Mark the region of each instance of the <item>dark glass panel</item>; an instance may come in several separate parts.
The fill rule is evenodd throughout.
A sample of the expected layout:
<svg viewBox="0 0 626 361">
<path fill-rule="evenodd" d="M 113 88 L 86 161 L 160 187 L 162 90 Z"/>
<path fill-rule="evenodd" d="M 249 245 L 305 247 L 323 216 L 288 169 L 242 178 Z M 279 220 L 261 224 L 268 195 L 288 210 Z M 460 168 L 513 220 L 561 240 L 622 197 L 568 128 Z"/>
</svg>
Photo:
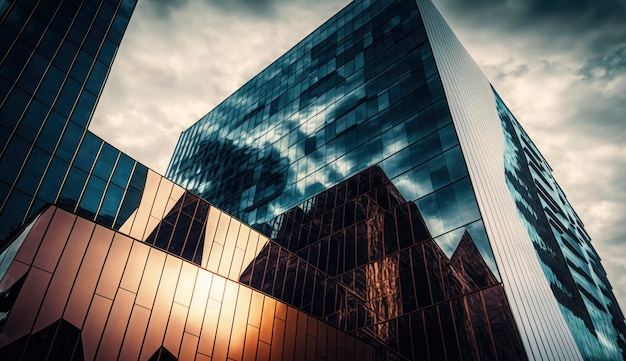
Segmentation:
<svg viewBox="0 0 626 361">
<path fill-rule="evenodd" d="M 52 203 L 55 201 L 61 185 L 65 177 L 69 164 L 63 160 L 56 157 L 53 157 L 49 167 L 38 191 L 37 196 L 39 198 L 46 202 Z"/>
<path fill-rule="evenodd" d="M 129 181 L 135 162 L 135 161 L 123 153 L 119 153 L 119 158 L 112 176 L 111 182 L 116 184 L 122 187 L 126 187 Z"/>
<path fill-rule="evenodd" d="M 92 167 L 97 156 L 103 141 L 91 133 L 87 132 L 81 144 L 78 152 L 74 161 L 73 165 L 85 171 L 90 171 Z"/>
<path fill-rule="evenodd" d="M 89 180 L 81 199 L 80 204 L 77 210 L 77 214 L 84 217 L 89 219 L 93 219 L 98 210 L 100 203 L 103 198 L 103 194 L 106 186 L 106 182 L 99 178 L 92 175 Z"/>
<path fill-rule="evenodd" d="M 18 82 L 18 86 L 24 90 L 29 93 L 33 93 L 41 80 L 44 73 L 50 61 L 40 53 L 37 50 L 33 55 L 29 61 L 27 66 L 24 72 L 21 76 Z"/>
<path fill-rule="evenodd" d="M 141 198 L 142 193 L 141 191 L 131 187 L 129 187 L 126 192 L 115 222 L 115 228 L 118 229 L 126 222 L 128 221 L 132 213 L 138 208 Z"/>
<path fill-rule="evenodd" d="M 89 91 L 94 94 L 99 94 L 104 84 L 105 79 L 108 73 L 109 69 L 107 66 L 99 61 L 96 61 L 93 67 L 86 84 L 85 88 Z"/>
<path fill-rule="evenodd" d="M 32 143 L 37 135 L 46 117 L 49 108 L 34 99 L 28 107 L 16 129 L 16 133 L 28 141 Z"/>
<path fill-rule="evenodd" d="M 82 90 L 84 91 L 80 93 L 80 97 L 72 114 L 71 120 L 82 126 L 86 128 L 89 123 L 89 119 L 91 119 L 91 114 L 93 111 L 97 99 L 96 95 L 95 95 L 88 91 Z"/>
<path fill-rule="evenodd" d="M 58 148 L 55 154 L 66 161 L 71 161 L 77 149 L 82 136 L 85 130 L 72 122 L 68 122 L 68 123 Z M 91 169 L 89 167 L 87 170 Z"/>
<path fill-rule="evenodd" d="M 56 112 L 52 111 L 49 115 L 43 126 L 36 142 L 37 146 L 49 153 L 53 152 L 61 136 L 66 120 L 66 119 Z"/>
<path fill-rule="evenodd" d="M 110 176 L 117 159 L 120 152 L 107 143 L 103 143 L 102 148 L 98 157 L 97 161 L 93 170 L 93 174 L 103 179 L 108 180 Z"/>
<path fill-rule="evenodd" d="M 72 78 L 68 77 L 55 104 L 54 109 L 67 118 L 72 110 L 72 109 L 81 90 L 81 84 Z"/>
<path fill-rule="evenodd" d="M 60 69 L 55 66 L 50 66 L 47 71 L 47 72 L 40 85 L 36 94 L 36 98 L 40 101 L 47 106 L 51 106 L 57 95 L 65 77 L 65 73 Z"/>
<path fill-rule="evenodd" d="M 6 58 L 12 61 L 5 61 L 0 68 L 0 74 L 11 81 L 15 81 L 22 70 L 27 63 L 30 56 L 34 49 L 32 45 L 28 44 L 25 40 L 19 38 L 15 43 Z"/>
<path fill-rule="evenodd" d="M 114 220 L 123 197 L 124 193 L 123 189 L 113 184 L 109 184 L 100 209 L 97 216 L 96 221 L 100 224 L 108 226 L 112 226 Z"/>
<path fill-rule="evenodd" d="M 2 120 L 2 125 L 7 128 L 12 130 L 20 119 L 24 110 L 30 99 L 30 95 L 19 88 L 14 88 L 2 107 L 0 111 L 0 116 Z"/>
<path fill-rule="evenodd" d="M 30 144 L 20 137 L 14 136 L 8 145 L 0 161 L 0 169 L 3 169 L 3 172 L 0 172 L 0 180 L 1 180 L 9 184 L 13 184 L 22 166 L 30 148 Z"/>
<path fill-rule="evenodd" d="M 36 147 L 34 147 L 29 156 L 27 161 L 24 165 L 24 167 L 17 182 L 16 187 L 28 194 L 34 194 L 51 157 L 49 154 Z"/>
</svg>

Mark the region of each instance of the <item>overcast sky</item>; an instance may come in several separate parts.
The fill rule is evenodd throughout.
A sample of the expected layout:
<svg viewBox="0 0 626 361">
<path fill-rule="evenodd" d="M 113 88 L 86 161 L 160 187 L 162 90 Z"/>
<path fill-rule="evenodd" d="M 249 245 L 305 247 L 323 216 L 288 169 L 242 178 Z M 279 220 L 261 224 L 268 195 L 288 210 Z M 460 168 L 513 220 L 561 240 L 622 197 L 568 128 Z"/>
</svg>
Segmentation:
<svg viewBox="0 0 626 361">
<path fill-rule="evenodd" d="M 626 308 L 626 0 L 434 0 L 435 4 L 554 169 L 554 175 L 583 221 L 603 262 L 622 309 Z M 342 0 L 139 0 L 91 124 L 92 131 L 151 168 L 163 174 L 180 133 L 348 3 Z"/>
</svg>

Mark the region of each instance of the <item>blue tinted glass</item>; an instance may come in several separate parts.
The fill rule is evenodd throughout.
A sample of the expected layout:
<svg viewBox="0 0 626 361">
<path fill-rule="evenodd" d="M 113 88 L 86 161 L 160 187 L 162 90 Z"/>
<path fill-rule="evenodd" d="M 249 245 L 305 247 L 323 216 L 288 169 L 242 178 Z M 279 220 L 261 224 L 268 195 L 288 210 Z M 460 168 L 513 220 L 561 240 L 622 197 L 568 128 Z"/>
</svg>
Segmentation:
<svg viewBox="0 0 626 361">
<path fill-rule="evenodd" d="M 80 97 L 71 117 L 71 120 L 82 126 L 87 127 L 88 123 L 96 101 L 96 95 L 92 94 L 87 91 L 83 91 L 80 95 Z"/>
<path fill-rule="evenodd" d="M 101 44 L 105 34 L 102 30 L 97 27 L 92 27 L 83 45 L 83 49 L 90 55 L 95 56 Z"/>
<path fill-rule="evenodd" d="M 43 201 L 52 203 L 55 202 L 57 194 L 59 193 L 60 187 L 65 177 L 69 164 L 69 163 L 57 157 L 53 157 L 52 161 L 38 191 L 37 197 L 43 200 Z"/>
<path fill-rule="evenodd" d="M 124 193 L 123 189 L 112 184 L 111 183 L 108 187 L 107 191 L 97 218 L 98 222 L 104 225 L 108 226 L 112 225 L 116 215 L 117 211 L 121 204 Z"/>
<path fill-rule="evenodd" d="M 36 142 L 36 145 L 47 152 L 52 153 L 54 149 L 60 138 L 61 133 L 64 127 L 65 119 L 55 112 L 51 112 L 40 133 Z"/>
<path fill-rule="evenodd" d="M 5 183 L 13 184 L 24 161 L 29 150 L 31 144 L 19 137 L 13 136 L 4 154 L 0 160 L 0 169 L 4 170 L 0 174 L 0 180 L 7 182 Z"/>
<path fill-rule="evenodd" d="M 47 106 L 51 106 L 57 94 L 65 76 L 64 72 L 52 65 L 48 70 L 36 94 L 37 99 L 38 99 Z"/>
<path fill-rule="evenodd" d="M 90 74 L 86 85 L 86 89 L 95 94 L 98 94 L 104 83 L 104 81 L 108 71 L 108 67 L 100 62 L 101 61 L 96 61 L 92 70 L 91 74 Z"/>
<path fill-rule="evenodd" d="M 16 130 L 16 133 L 24 138 L 29 142 L 33 142 L 38 133 L 40 128 L 42 124 L 45 120 L 49 108 L 45 106 L 36 100 L 33 100 L 28 107 L 21 121 Z"/>
<path fill-rule="evenodd" d="M 143 190 L 147 176 L 147 173 L 148 169 L 144 165 L 137 163 L 130 182 L 130 186 L 135 188 L 139 190 Z"/>
<path fill-rule="evenodd" d="M 66 161 L 70 161 L 74 155 L 77 149 L 78 145 L 85 130 L 72 122 L 69 122 L 65 130 L 62 138 L 58 148 L 55 154 Z"/>
<path fill-rule="evenodd" d="M 108 144 L 103 142 L 103 145 L 92 173 L 103 179 L 107 179 L 108 180 L 110 176 L 118 156 L 121 153 Z"/>
<path fill-rule="evenodd" d="M 3 24 L 0 24 L 0 39 L 15 39 L 17 34 L 17 32 L 9 27 Z M 0 54 L 6 54 L 12 44 L 12 42 L 11 41 L 3 40 L 4 41 L 0 41 Z"/>
<path fill-rule="evenodd" d="M 0 216 L 0 224 L 7 225 L 11 225 L 8 227 L 0 227 L 0 238 L 6 237 L 9 233 L 17 228 L 25 218 L 29 206 L 32 199 L 33 198 L 17 190 L 13 190 L 4 208 L 4 210 Z"/>
<path fill-rule="evenodd" d="M 9 129 L 13 129 L 17 123 L 27 104 L 30 98 L 30 96 L 19 88 L 14 88 L 0 110 L 0 121 L 2 125 Z"/>
<path fill-rule="evenodd" d="M 68 76 L 58 99 L 55 104 L 54 109 L 61 114 L 66 117 L 68 117 L 70 113 L 78 95 L 81 89 L 81 84 L 76 81 L 72 78 Z"/>
<path fill-rule="evenodd" d="M 115 44 L 119 45 L 127 25 L 129 17 L 125 15 L 120 12 L 118 12 L 113 22 L 109 31 L 108 38 Z M 124 1 L 124 3 L 135 2 L 133 1 Z M 122 8 L 119 10 L 123 10 Z"/>
<path fill-rule="evenodd" d="M 77 213 L 88 218 L 92 218 L 97 211 L 101 201 L 103 197 L 104 190 L 106 185 L 105 181 L 97 177 L 91 176 L 89 180 L 86 188 L 81 200 Z"/>
<path fill-rule="evenodd" d="M 51 25 L 55 30 L 62 34 L 66 33 L 75 15 L 77 10 L 75 6 L 69 1 L 63 1 L 60 8 L 57 13 Z"/>
<path fill-rule="evenodd" d="M 26 91 L 30 93 L 34 92 L 34 91 L 42 77 L 42 76 L 48 65 L 49 60 L 38 52 L 35 52 L 31 58 L 27 67 L 18 82 L 19 86 Z"/>
<path fill-rule="evenodd" d="M 99 10 L 96 19 L 94 23 L 97 26 L 101 29 L 107 29 L 110 23 L 115 12 L 115 6 L 110 2 L 105 1 L 101 8 Z"/>
<path fill-rule="evenodd" d="M 138 190 L 133 187 L 128 188 L 118 215 L 115 224 L 114 228 L 118 229 L 125 222 L 126 222 L 132 213 L 137 210 L 140 200 L 141 200 L 142 190 Z"/>
<path fill-rule="evenodd" d="M 126 155 L 120 152 L 120 156 L 116 166 L 111 181 L 112 182 L 122 187 L 126 187 L 129 181 L 131 172 L 132 172 L 135 163 L 136 162 Z"/>
<path fill-rule="evenodd" d="M 69 41 L 65 41 L 62 45 L 54 59 L 54 65 L 55 65 L 64 72 L 67 72 L 75 57 L 78 51 L 78 47 Z"/>
<path fill-rule="evenodd" d="M 100 148 L 103 143 L 103 141 L 91 133 L 87 132 L 80 146 L 80 148 L 73 163 L 73 166 L 79 167 L 79 168 L 88 172 L 90 171 L 93 165 L 97 155 Z"/>
<path fill-rule="evenodd" d="M 14 45 L 7 57 L 11 61 L 5 61 L 0 68 L 0 74 L 10 80 L 15 80 L 19 74 L 26 63 L 34 48 L 31 45 L 20 39 L 19 39 Z"/>
<path fill-rule="evenodd" d="M 70 209 L 74 209 L 77 203 L 81 193 L 85 185 L 87 178 L 87 173 L 80 170 L 78 168 L 72 167 L 65 182 L 61 193 L 58 199 L 58 204 L 63 207 Z"/>
<path fill-rule="evenodd" d="M 34 147 L 29 156 L 28 159 L 23 168 L 18 181 L 16 187 L 28 194 L 34 194 L 50 159 L 51 155 L 43 151 L 36 147 Z"/>
<path fill-rule="evenodd" d="M 41 42 L 38 47 L 38 51 L 40 51 L 46 58 L 51 59 L 54 55 L 58 47 L 62 40 L 61 34 L 52 28 L 48 28 Z"/>
<path fill-rule="evenodd" d="M 74 79 L 81 83 L 84 82 L 93 62 L 93 57 L 92 57 L 83 51 L 81 51 L 72 67 L 70 74 Z"/>
</svg>

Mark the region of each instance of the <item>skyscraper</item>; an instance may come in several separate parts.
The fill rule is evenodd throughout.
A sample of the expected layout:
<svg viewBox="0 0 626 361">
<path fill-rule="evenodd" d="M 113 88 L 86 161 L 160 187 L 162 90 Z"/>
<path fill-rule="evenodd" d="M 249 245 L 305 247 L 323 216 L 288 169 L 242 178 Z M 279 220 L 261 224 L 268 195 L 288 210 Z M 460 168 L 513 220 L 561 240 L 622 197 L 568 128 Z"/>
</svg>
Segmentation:
<svg viewBox="0 0 626 361">
<path fill-rule="evenodd" d="M 125 188 L 136 162 L 107 145 L 87 130 L 89 122 L 136 2 L 135 0 L 116 0 L 62 1 L 47 0 L 43 1 L 3 1 L 0 5 L 0 116 L 0 223 L 0 239 L 4 238 L 47 203 L 58 203 L 71 210 L 81 208 L 92 215 L 101 212 L 103 218 L 114 218 L 121 199 L 121 190 Z M 114 185 L 105 197 L 105 183 L 109 180 L 114 164 L 118 170 Z M 96 200 L 108 198 L 102 206 Z"/>
<path fill-rule="evenodd" d="M 372 247 L 372 230 L 353 233 L 345 229 L 355 221 L 343 202 L 335 201 L 336 212 L 319 220 L 313 216 L 323 193 L 364 172 L 380 169 L 406 201 L 414 205 L 430 236 L 453 265 L 456 251 L 471 259 L 478 254 L 493 276 L 502 286 L 528 358 L 541 359 L 622 359 L 624 348 L 624 319 L 584 227 L 551 174 L 551 168 L 429 1 L 355 1 L 220 104 L 181 135 L 166 176 L 244 221 L 314 265 L 328 251 L 326 237 L 333 239 L 332 231 L 301 229 L 310 216 L 317 220 L 318 227 L 339 230 L 343 261 L 341 272 L 325 274 L 342 280 L 342 285 L 355 290 L 350 282 L 359 273 L 367 280 L 367 267 L 390 270 L 397 266 L 379 266 L 371 252 L 358 257 L 361 247 Z M 402 286 L 393 285 L 399 302 L 373 323 L 402 322 L 414 312 Z M 397 244 L 379 240 L 385 249 L 379 257 L 401 257 L 412 250 L 410 240 L 403 249 L 399 222 L 396 218 Z M 377 232 L 393 226 L 366 217 Z M 431 278 L 429 288 L 412 282 L 416 293 L 434 290 Z M 408 356 L 398 338 L 388 343 Z M 294 228 L 292 215 L 301 213 L 297 232 L 287 229 Z M 475 251 L 458 250 L 473 242 Z M 265 290 L 266 283 L 250 284 Z M 408 273 L 397 270 L 399 280 Z M 282 262 L 269 259 L 277 264 L 277 276 Z M 424 303 L 417 302 L 417 315 Z"/>
<path fill-rule="evenodd" d="M 625 322 L 585 229 L 551 175 L 547 163 L 428 0 L 355 0 L 182 134 L 167 174 L 178 185 L 143 166 L 83 129 L 77 138 L 67 131 L 78 113 L 87 124 L 93 105 L 81 109 L 73 99 L 68 114 L 51 120 L 64 89 L 46 109 L 46 115 L 30 140 L 16 129 L 34 123 L 19 110 L 8 140 L 27 144 L 22 162 L 3 149 L 0 167 L 18 180 L 4 184 L 8 195 L 0 221 L 1 232 L 9 234 L 0 247 L 0 357 L 14 359 L 153 359 L 305 359 L 404 360 L 623 359 Z M 0 4 L 3 31 L 12 31 L 9 54 L 20 54 L 17 44 L 28 40 L 30 26 L 48 34 L 54 26 L 39 28 L 36 13 L 54 7 L 54 20 L 67 5 L 74 11 L 71 23 L 88 38 L 101 17 L 119 18 L 125 28 L 133 3 L 87 1 L 67 4 L 16 2 Z M 34 77 L 40 88 L 57 61 L 77 65 L 80 54 L 98 42 L 82 41 L 79 50 L 66 56 L 58 50 L 45 75 L 21 69 L 15 79 L 3 78 L 9 92 L 0 111 L 13 111 L 12 94 L 24 90 L 21 78 Z M 41 163 L 35 163 L 39 142 L 53 138 L 54 146 Z M 80 94 L 98 94 L 104 80 L 93 83 L 81 77 Z M 44 136 L 43 128 L 60 125 L 64 131 L 55 138 Z M 51 44 L 44 36 L 29 53 L 35 54 Z M 0 67 L 21 64 L 8 55 Z M 19 179 L 37 182 L 28 192 Z M 35 89 L 27 103 L 41 102 Z M 51 164 L 66 159 L 57 174 Z M 107 54 L 101 38 L 97 54 Z M 116 20 L 110 20 L 106 40 L 111 33 Z M 67 35 L 62 43 L 77 46 Z M 74 146 L 61 147 L 67 137 Z"/>
</svg>

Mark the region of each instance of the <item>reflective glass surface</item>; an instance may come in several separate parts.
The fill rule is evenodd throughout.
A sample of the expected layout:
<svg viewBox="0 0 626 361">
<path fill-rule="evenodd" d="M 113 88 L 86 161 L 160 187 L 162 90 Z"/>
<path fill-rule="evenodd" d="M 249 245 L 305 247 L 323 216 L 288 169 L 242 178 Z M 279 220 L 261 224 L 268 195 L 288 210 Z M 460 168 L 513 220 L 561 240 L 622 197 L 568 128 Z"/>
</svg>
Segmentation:
<svg viewBox="0 0 626 361">
<path fill-rule="evenodd" d="M 511 195 L 515 200 L 520 217 L 524 222 L 550 286 L 582 355 L 587 359 L 620 359 L 626 356 L 626 325 L 616 320 L 623 320 L 623 315 L 611 290 L 609 281 L 582 223 L 553 177 L 550 167 L 534 144 L 494 90 L 498 113 L 506 141 L 504 160 L 507 183 Z"/>
<path fill-rule="evenodd" d="M 88 174 L 99 151 L 92 146 L 99 146 L 101 142 L 86 131 L 97 99 L 113 60 L 113 55 L 118 47 L 136 1 L 101 0 L 89 0 L 84 2 L 64 1 L 2 1 L 0 8 L 0 107 L 0 128 L 10 134 L 7 139 L 0 139 L 0 175 L 1 189 L 7 190 L 0 192 L 0 240 L 4 240 L 43 204 L 58 201 L 57 197 L 65 182 L 76 188 L 61 195 L 60 203 L 73 211 L 78 204 L 85 214 L 97 214 L 99 203 L 88 197 L 80 204 L 81 191 L 88 179 L 71 172 L 66 164 L 61 164 L 57 161 L 50 162 L 53 155 L 70 164 L 79 147 L 86 150 L 77 154 L 75 165 Z M 113 167 L 118 151 L 105 146 L 94 173 L 104 181 L 109 180 L 105 173 Z M 104 223 L 112 224 L 116 215 L 111 209 L 112 194 L 105 210 Z M 101 199 L 102 188 L 91 181 L 89 193 Z M 86 133 L 85 145 L 79 145 Z"/>
</svg>

